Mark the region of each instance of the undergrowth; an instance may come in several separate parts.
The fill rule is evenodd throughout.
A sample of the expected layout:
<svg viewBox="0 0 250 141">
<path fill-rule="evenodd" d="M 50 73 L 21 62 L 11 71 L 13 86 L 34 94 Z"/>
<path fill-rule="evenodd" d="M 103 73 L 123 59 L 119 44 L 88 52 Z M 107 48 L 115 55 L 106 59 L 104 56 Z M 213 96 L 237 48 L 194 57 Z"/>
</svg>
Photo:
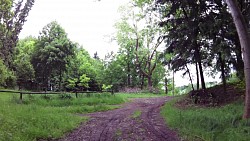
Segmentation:
<svg viewBox="0 0 250 141">
<path fill-rule="evenodd" d="M 169 102 L 162 108 L 161 113 L 164 118 L 165 118 L 167 125 L 174 129 L 177 129 L 181 136 L 184 140 L 203 141 L 248 141 L 250 138 L 250 121 L 242 120 L 243 108 L 243 101 L 241 100 L 235 102 L 231 104 L 226 105 L 222 107 L 210 108 L 200 108 L 196 107 L 185 109 L 179 109 L 174 106 L 177 100 L 172 100 L 174 101 Z"/>
</svg>

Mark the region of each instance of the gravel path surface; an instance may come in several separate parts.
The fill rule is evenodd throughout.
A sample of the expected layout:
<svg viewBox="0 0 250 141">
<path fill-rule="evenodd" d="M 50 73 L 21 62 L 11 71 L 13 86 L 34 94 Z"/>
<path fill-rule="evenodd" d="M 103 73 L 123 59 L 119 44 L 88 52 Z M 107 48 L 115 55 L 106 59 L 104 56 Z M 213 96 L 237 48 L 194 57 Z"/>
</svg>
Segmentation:
<svg viewBox="0 0 250 141">
<path fill-rule="evenodd" d="M 158 98 L 141 98 L 133 99 L 132 102 L 124 104 L 120 109 L 113 110 L 104 112 L 100 112 L 88 114 L 82 116 L 90 116 L 90 120 L 86 123 L 82 124 L 76 129 L 64 136 L 66 137 L 58 140 L 60 141 L 119 141 L 123 140 L 128 141 L 178 141 L 180 140 L 175 132 L 169 129 L 165 124 L 163 119 L 160 115 L 160 107 L 164 105 L 165 102 L 171 99 L 170 97 L 160 97 Z M 134 114 L 137 113 L 137 116 Z"/>
</svg>

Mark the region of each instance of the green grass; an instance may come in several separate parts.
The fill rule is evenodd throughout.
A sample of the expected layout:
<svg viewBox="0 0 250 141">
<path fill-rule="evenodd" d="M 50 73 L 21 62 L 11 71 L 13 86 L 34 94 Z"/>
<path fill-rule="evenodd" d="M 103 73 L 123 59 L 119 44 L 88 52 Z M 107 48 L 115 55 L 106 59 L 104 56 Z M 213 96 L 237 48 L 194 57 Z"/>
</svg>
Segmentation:
<svg viewBox="0 0 250 141">
<path fill-rule="evenodd" d="M 136 110 L 132 115 L 131 117 L 135 119 L 140 117 L 142 112 L 140 110 Z"/>
<path fill-rule="evenodd" d="M 173 100 L 165 105 L 162 109 L 161 114 L 165 118 L 167 125 L 172 128 L 177 129 L 182 137 L 186 140 L 196 140 L 201 141 L 199 140 L 210 141 L 248 141 L 250 138 L 250 124 L 246 120 L 242 120 L 243 108 L 243 101 L 238 101 L 234 103 L 222 107 L 216 108 L 193 108 L 181 110 L 173 106 L 176 101 Z"/>
<path fill-rule="evenodd" d="M 74 95 L 23 95 L 23 99 L 21 102 L 19 99 L 19 94 L 4 93 L 0 93 L 0 141 L 31 141 L 36 140 L 41 138 L 45 139 L 62 137 L 65 133 L 70 131 L 78 126 L 82 122 L 86 122 L 89 118 L 80 116 L 77 114 L 89 113 L 93 112 L 110 110 L 115 108 L 119 108 L 119 104 L 129 101 L 128 98 L 134 98 L 153 97 L 161 95 L 143 94 L 117 94 L 113 95 L 107 94 L 92 94 L 88 96 L 84 94 L 79 94 L 78 97 L 80 98 L 75 98 Z"/>
<path fill-rule="evenodd" d="M 50 96 L 46 96 L 46 100 L 42 95 L 31 95 L 33 96 L 26 95 L 23 97 L 23 101 L 19 101 L 19 94 L 4 93 L 0 93 L 0 141 L 31 141 L 36 140 L 40 138 L 57 138 L 62 136 L 66 133 L 77 127 L 81 122 L 87 121 L 87 117 L 78 116 L 76 113 L 80 114 L 100 111 L 104 111 L 116 108 L 118 108 L 117 104 L 125 103 L 126 99 L 117 96 L 113 96 L 105 94 L 95 94 L 89 97 L 83 96 L 77 99 L 76 98 L 64 99 L 61 98 L 57 95 Z"/>
<path fill-rule="evenodd" d="M 122 133 L 121 129 L 117 129 L 115 133 L 115 136 L 118 137 L 122 135 Z"/>
</svg>

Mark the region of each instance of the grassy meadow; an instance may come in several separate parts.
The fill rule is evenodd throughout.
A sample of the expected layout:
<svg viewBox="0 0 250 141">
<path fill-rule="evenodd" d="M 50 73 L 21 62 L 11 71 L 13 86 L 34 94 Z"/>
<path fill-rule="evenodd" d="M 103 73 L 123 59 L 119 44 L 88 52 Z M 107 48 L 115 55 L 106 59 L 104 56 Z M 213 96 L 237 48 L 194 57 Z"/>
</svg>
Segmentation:
<svg viewBox="0 0 250 141">
<path fill-rule="evenodd" d="M 77 99 L 72 97 L 68 95 L 46 95 L 48 96 L 40 95 L 26 95 L 23 97 L 23 101 L 19 101 L 19 94 L 4 93 L 0 93 L 0 141 L 29 141 L 36 140 L 40 138 L 56 138 L 61 137 L 64 133 L 69 131 L 78 126 L 82 122 L 87 121 L 87 117 L 78 116 L 77 113 L 81 114 L 100 111 L 104 111 L 112 109 L 117 108 L 115 105 L 123 103 L 127 100 L 122 97 L 117 96 L 113 96 L 106 94 L 96 94 L 92 96 L 88 97 L 84 95 Z"/>
<path fill-rule="evenodd" d="M 72 95 L 67 94 L 57 95 L 24 95 L 21 102 L 19 98 L 19 94 L 5 93 L 0 93 L 0 141 L 31 141 L 41 139 L 52 139 L 62 137 L 65 133 L 70 131 L 75 128 L 81 123 L 85 122 L 89 119 L 87 117 L 79 116 L 79 114 L 110 110 L 112 109 L 119 108 L 119 104 L 129 101 L 129 98 L 137 98 L 161 96 L 163 95 L 141 94 L 118 94 L 112 95 L 103 93 L 101 94 L 92 94 L 88 96 L 84 94 L 79 94 L 77 99 Z"/>
<path fill-rule="evenodd" d="M 161 114 L 165 118 L 167 125 L 174 129 L 176 129 L 184 140 L 197 141 L 250 141 L 250 121 L 242 120 L 243 108 L 244 101 L 240 100 L 228 105 L 222 107 L 212 108 L 200 108 L 196 107 L 185 109 L 180 109 L 175 107 L 174 105 L 176 101 L 173 100 L 165 105 L 162 109 Z"/>
</svg>

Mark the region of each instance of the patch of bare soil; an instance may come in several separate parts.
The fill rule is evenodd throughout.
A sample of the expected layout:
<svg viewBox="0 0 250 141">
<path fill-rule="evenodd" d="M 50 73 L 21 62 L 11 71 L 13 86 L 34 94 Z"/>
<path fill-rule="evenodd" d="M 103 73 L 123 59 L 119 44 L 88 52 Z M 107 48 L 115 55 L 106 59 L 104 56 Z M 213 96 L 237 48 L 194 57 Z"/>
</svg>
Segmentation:
<svg viewBox="0 0 250 141">
<path fill-rule="evenodd" d="M 88 116 L 91 118 L 88 122 L 81 125 L 76 129 L 64 136 L 66 137 L 58 140 L 60 141 L 118 141 L 122 140 L 131 141 L 176 141 L 180 140 L 175 132 L 171 130 L 166 126 L 164 121 L 160 114 L 160 107 L 164 105 L 166 101 L 168 101 L 172 98 L 168 97 L 161 97 L 159 98 L 141 98 L 135 99 L 130 103 L 126 103 L 122 108 L 114 110 L 89 114 L 82 116 Z M 133 116 L 136 111 L 141 114 L 137 117 Z"/>
</svg>

